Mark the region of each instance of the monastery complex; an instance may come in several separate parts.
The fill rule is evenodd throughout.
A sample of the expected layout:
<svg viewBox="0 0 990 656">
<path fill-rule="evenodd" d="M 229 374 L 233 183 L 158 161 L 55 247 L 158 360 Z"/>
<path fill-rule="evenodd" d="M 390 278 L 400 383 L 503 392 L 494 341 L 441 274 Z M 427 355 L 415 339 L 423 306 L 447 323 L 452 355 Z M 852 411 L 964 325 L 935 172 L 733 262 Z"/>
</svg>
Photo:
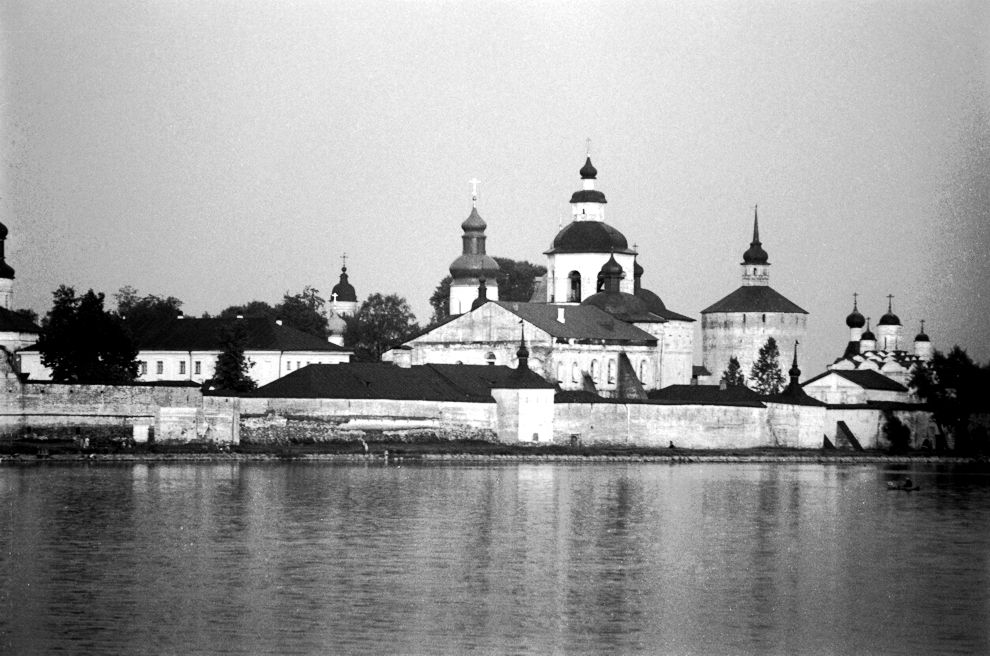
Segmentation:
<svg viewBox="0 0 990 656">
<path fill-rule="evenodd" d="M 800 383 L 799 345 L 806 341 L 809 313 L 770 286 L 770 258 L 761 241 L 758 216 L 754 210 L 752 241 L 742 254 L 740 287 L 700 311 L 701 344 L 695 345 L 695 318 L 665 306 L 661 289 L 648 289 L 638 254 L 621 231 L 606 221 L 606 196 L 597 186 L 598 173 L 589 156 L 580 171 L 580 187 L 570 195 L 571 221 L 557 232 L 544 253 L 546 269 L 528 301 L 499 299 L 499 265 L 486 251 L 486 224 L 477 207 L 477 187 L 468 217 L 461 223 L 462 251 L 450 264 L 449 317 L 383 354 L 383 363 L 354 363 L 343 339 L 345 317 L 358 311 L 358 296 L 344 265 L 328 304 L 329 338 L 324 340 L 269 319 L 241 318 L 248 337 L 246 352 L 258 390 L 235 397 L 199 389 L 213 377 L 221 319 L 185 319 L 136 337 L 141 373 L 133 386 L 75 386 L 52 383 L 36 345 L 41 328 L 12 310 L 14 270 L 4 261 L 2 247 L 8 229 L 0 226 L 0 345 L 4 350 L 5 394 L 0 398 L 2 431 L 70 430 L 85 426 L 114 426 L 161 440 L 255 441 L 353 439 L 383 435 L 405 440 L 422 435 L 521 442 L 612 443 L 703 448 L 737 448 L 766 446 L 871 448 L 884 445 L 884 425 L 894 416 L 910 428 L 913 446 L 935 442 L 931 415 L 907 387 L 912 368 L 933 357 L 932 343 L 923 330 L 909 344 L 890 301 L 874 332 L 855 302 L 846 322 L 850 338 L 827 370 Z M 747 376 L 770 337 L 775 338 L 790 381 L 781 393 L 764 397 L 747 388 L 718 384 L 733 357 Z"/>
</svg>

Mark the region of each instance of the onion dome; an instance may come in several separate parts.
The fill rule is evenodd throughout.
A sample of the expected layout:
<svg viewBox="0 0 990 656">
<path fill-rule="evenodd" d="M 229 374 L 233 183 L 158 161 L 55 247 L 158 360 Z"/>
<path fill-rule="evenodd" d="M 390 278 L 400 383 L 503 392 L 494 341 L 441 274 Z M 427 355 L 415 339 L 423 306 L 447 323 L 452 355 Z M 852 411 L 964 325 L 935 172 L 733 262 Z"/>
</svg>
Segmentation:
<svg viewBox="0 0 990 656">
<path fill-rule="evenodd" d="M 862 333 L 861 337 L 861 341 L 876 341 L 876 337 L 874 333 L 870 330 L 870 320 L 871 319 L 867 318 L 867 324 L 866 331 Z"/>
<path fill-rule="evenodd" d="M 795 345 L 793 360 L 792 365 L 788 373 L 790 378 L 795 381 L 800 378 L 801 372 L 798 366 L 797 355 L 797 349 L 798 343 L 796 340 Z"/>
<path fill-rule="evenodd" d="M 582 179 L 590 179 L 594 180 L 597 176 L 597 169 L 593 165 L 590 159 L 590 155 L 586 158 L 586 162 L 579 172 Z"/>
<path fill-rule="evenodd" d="M 357 302 L 356 293 L 354 287 L 349 283 L 346 266 L 342 266 L 339 282 L 331 289 L 331 297 L 341 302 Z"/>
<path fill-rule="evenodd" d="M 615 281 L 615 286 L 617 291 L 618 285 L 618 281 L 622 279 L 623 272 L 622 268 L 615 259 L 613 253 L 600 271 L 601 277 L 606 281 L 606 289 L 607 291 L 609 281 Z"/>
<path fill-rule="evenodd" d="M 461 224 L 461 228 L 466 232 L 471 231 L 483 231 L 487 228 L 487 224 L 482 218 L 475 207 L 472 207 L 472 210 L 468 218 Z"/>
<path fill-rule="evenodd" d="M 865 317 L 858 311 L 857 302 L 854 294 L 854 306 L 853 310 L 846 318 L 846 325 L 850 328 L 862 328 L 866 325 Z"/>
<path fill-rule="evenodd" d="M 610 252 L 633 254 L 624 235 L 612 226 L 600 221 L 574 221 L 562 229 L 553 240 L 552 247 L 546 254 L 555 253 Z"/>
<path fill-rule="evenodd" d="M 921 322 L 921 328 L 919 333 L 914 339 L 915 342 L 930 342 L 929 336 L 925 333 L 924 328 L 924 319 Z"/>
<path fill-rule="evenodd" d="M 638 263 L 638 260 L 634 260 L 634 278 L 641 278 L 644 272 L 644 268 Z"/>
<path fill-rule="evenodd" d="M 877 324 L 881 326 L 900 326 L 901 322 L 898 316 L 892 312 L 892 296 L 888 296 L 888 311 L 881 318 Z"/>
<path fill-rule="evenodd" d="M 585 164 L 580 170 L 581 177 L 584 182 L 582 189 L 573 193 L 570 202 L 571 204 L 580 203 L 607 203 L 605 196 L 601 191 L 594 189 L 594 181 L 597 176 L 597 170 L 592 164 L 589 156 L 586 160 Z"/>
<path fill-rule="evenodd" d="M 762 247 L 759 237 L 758 226 L 758 217 L 756 209 L 754 209 L 754 222 L 753 239 L 750 245 L 750 248 L 746 250 L 743 256 L 743 264 L 768 264 L 768 254 Z"/>
</svg>

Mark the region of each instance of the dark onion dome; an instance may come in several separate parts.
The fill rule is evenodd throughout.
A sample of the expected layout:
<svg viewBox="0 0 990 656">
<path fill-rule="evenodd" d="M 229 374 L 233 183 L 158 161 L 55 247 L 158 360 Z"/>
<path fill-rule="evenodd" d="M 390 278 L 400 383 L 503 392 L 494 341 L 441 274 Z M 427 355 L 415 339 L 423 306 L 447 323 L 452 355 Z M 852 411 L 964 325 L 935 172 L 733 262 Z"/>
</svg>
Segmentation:
<svg viewBox="0 0 990 656">
<path fill-rule="evenodd" d="M 635 254 L 629 247 L 626 238 L 615 228 L 601 221 L 587 220 L 589 221 L 573 221 L 562 229 L 554 238 L 552 246 L 545 254 L 562 253 L 583 253 L 587 252 L 606 253 L 611 252 L 625 254 Z"/>
<path fill-rule="evenodd" d="M 3 243 L 8 234 L 8 229 L 4 224 L 0 223 L 0 278 L 9 279 L 14 279 L 15 270 L 5 262 Z"/>
<path fill-rule="evenodd" d="M 492 258 L 486 254 L 462 254 L 450 265 L 449 270 L 452 276 L 455 280 L 468 278 L 483 278 L 495 280 L 500 271 L 498 263 Z"/>
<path fill-rule="evenodd" d="M 901 322 L 898 316 L 890 311 L 888 308 L 888 312 L 883 315 L 880 319 L 878 323 L 879 326 L 901 326 Z"/>
<path fill-rule="evenodd" d="M 871 331 L 869 318 L 867 318 L 867 327 L 865 332 L 861 336 L 861 341 L 876 341 L 876 335 Z"/>
<path fill-rule="evenodd" d="M 846 317 L 846 325 L 850 328 L 863 328 L 866 323 L 865 317 L 858 311 L 857 302 L 854 297 L 854 310 Z"/>
<path fill-rule="evenodd" d="M 615 259 L 613 253 L 610 258 L 601 269 L 600 273 L 603 279 L 608 280 L 613 279 L 617 281 L 620 280 L 624 272 L 622 268 Z"/>
<path fill-rule="evenodd" d="M 342 302 L 357 302 L 356 293 L 354 287 L 349 283 L 346 266 L 342 266 L 339 283 L 334 286 L 331 291 L 331 298 L 336 293 L 336 300 Z"/>
<path fill-rule="evenodd" d="M 634 278 L 641 278 L 644 272 L 644 268 L 638 263 L 638 260 L 634 260 Z"/>
<path fill-rule="evenodd" d="M 590 179 L 594 180 L 597 176 L 597 169 L 593 165 L 590 159 L 590 156 L 588 156 L 585 163 L 582 167 L 579 172 L 582 179 Z"/>
<path fill-rule="evenodd" d="M 460 225 L 465 232 L 470 231 L 483 231 L 487 228 L 487 224 L 482 218 L 475 207 L 473 207 L 469 217 Z"/>
<path fill-rule="evenodd" d="M 603 192 L 593 189 L 586 190 L 579 190 L 574 192 L 570 200 L 570 204 L 581 203 L 586 203 L 591 202 L 605 204 L 607 201 Z"/>
<path fill-rule="evenodd" d="M 924 319 L 921 322 L 921 328 L 919 333 L 914 339 L 915 342 L 930 342 L 929 336 L 925 333 L 924 324 Z"/>
<path fill-rule="evenodd" d="M 754 226 L 753 239 L 750 245 L 750 248 L 746 250 L 743 256 L 743 264 L 768 264 L 768 254 L 762 247 L 759 237 L 758 226 L 758 217 L 754 208 Z"/>
</svg>

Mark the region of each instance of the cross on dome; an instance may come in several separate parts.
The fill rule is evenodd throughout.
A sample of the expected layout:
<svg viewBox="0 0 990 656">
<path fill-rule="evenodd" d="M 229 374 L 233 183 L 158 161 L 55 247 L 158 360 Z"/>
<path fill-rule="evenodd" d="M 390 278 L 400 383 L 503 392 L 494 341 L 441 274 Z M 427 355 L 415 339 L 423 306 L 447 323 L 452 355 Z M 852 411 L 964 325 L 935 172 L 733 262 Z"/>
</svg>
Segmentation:
<svg viewBox="0 0 990 656">
<path fill-rule="evenodd" d="M 476 204 L 478 197 L 478 186 L 481 182 L 477 178 L 473 178 L 467 182 L 472 186 L 472 206 L 476 208 Z"/>
</svg>

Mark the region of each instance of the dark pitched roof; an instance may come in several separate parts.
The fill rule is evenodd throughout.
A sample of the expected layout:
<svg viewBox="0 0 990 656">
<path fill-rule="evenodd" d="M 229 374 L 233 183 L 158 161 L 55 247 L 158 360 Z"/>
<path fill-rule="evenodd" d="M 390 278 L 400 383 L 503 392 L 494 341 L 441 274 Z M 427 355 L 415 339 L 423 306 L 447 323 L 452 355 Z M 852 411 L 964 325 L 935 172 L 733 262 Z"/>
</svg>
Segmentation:
<svg viewBox="0 0 990 656">
<path fill-rule="evenodd" d="M 692 365 L 692 376 L 695 377 L 704 376 L 708 376 L 713 375 L 702 365 Z"/>
<path fill-rule="evenodd" d="M 496 301 L 495 303 L 556 338 L 584 340 L 617 340 L 645 344 L 655 344 L 658 338 L 643 330 L 616 318 L 594 306 L 577 305 L 559 306 L 554 304 Z M 565 323 L 557 322 L 557 307 L 564 307 Z"/>
<path fill-rule="evenodd" d="M 493 402 L 490 390 L 499 388 L 554 389 L 535 372 L 527 370 L 522 371 L 502 366 L 478 365 L 442 365 L 432 364 L 402 368 L 386 363 L 344 363 L 333 365 L 307 365 L 250 393 L 246 396 L 266 398 L 331 398 Z"/>
<path fill-rule="evenodd" d="M 788 385 L 782 392 L 764 397 L 764 402 L 793 405 L 812 406 L 818 406 L 825 407 L 827 404 L 812 397 L 805 392 L 799 385 L 795 387 Z"/>
<path fill-rule="evenodd" d="M 834 369 L 815 376 L 801 385 L 805 386 L 829 375 L 834 374 L 846 379 L 865 389 L 885 391 L 907 392 L 907 388 L 899 383 L 876 371 L 871 369 L 845 370 Z"/>
<path fill-rule="evenodd" d="M 761 396 L 756 392 L 744 386 L 729 386 L 723 389 L 718 385 L 683 385 L 671 385 L 658 390 L 649 391 L 648 398 L 652 401 L 670 404 L 714 405 L 757 407 L 764 407 Z"/>
<path fill-rule="evenodd" d="M 0 331 L 5 332 L 35 333 L 40 334 L 41 330 L 39 326 L 26 317 L 8 309 L 0 307 Z"/>
<path fill-rule="evenodd" d="M 278 351 L 350 351 L 328 341 L 286 325 L 278 325 L 275 321 L 263 318 L 223 319 L 215 318 L 205 319 L 183 318 L 134 337 L 140 350 L 182 350 L 217 350 L 219 346 L 219 333 L 224 326 L 242 325 L 246 335 L 245 351 L 267 350 Z"/>
<path fill-rule="evenodd" d="M 702 314 L 721 312 L 780 312 L 809 314 L 807 312 L 768 286 L 752 285 L 741 287 L 702 311 Z"/>
</svg>

